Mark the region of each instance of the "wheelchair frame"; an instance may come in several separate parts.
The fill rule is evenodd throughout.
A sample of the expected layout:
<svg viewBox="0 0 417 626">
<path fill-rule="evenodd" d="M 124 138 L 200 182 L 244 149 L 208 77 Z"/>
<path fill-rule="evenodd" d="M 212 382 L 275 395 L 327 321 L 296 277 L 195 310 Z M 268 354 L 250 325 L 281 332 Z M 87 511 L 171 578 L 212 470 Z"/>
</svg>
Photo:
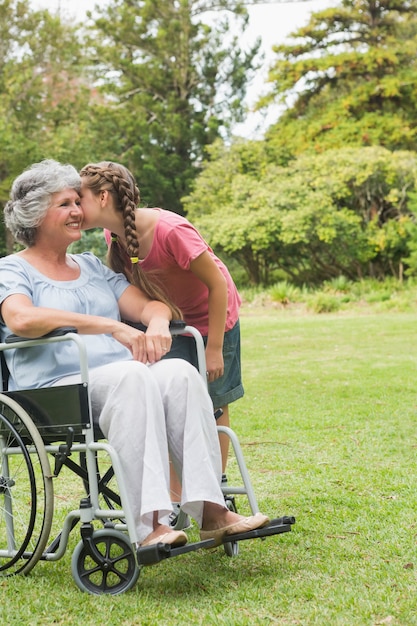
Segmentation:
<svg viewBox="0 0 417 626">
<path fill-rule="evenodd" d="M 8 349 L 33 348 L 42 344 L 66 341 L 75 342 L 79 352 L 81 380 L 80 384 L 19 391 L 6 391 L 5 386 L 5 361 L 2 365 L 3 391 L 0 395 L 0 576 L 29 573 L 39 560 L 56 561 L 65 555 L 71 531 L 80 523 L 81 540 L 73 551 L 71 567 L 73 577 L 80 590 L 95 594 L 117 594 L 125 592 L 136 583 L 142 567 L 175 556 L 214 545 L 214 540 L 198 541 L 176 548 L 160 543 L 135 550 L 137 539 L 133 515 L 128 499 L 120 461 L 116 452 L 108 442 L 96 438 L 88 391 L 88 372 L 86 348 L 81 336 L 73 329 L 59 329 L 39 339 L 26 339 L 11 335 L 0 346 L 0 356 Z M 54 513 L 54 495 L 53 482 L 65 465 L 85 482 L 86 496 L 81 499 L 79 508 L 68 512 L 59 535 L 48 544 Z M 222 482 L 222 489 L 228 508 L 236 511 L 234 495 L 246 495 L 253 515 L 259 510 L 238 438 L 232 429 L 219 425 L 217 430 L 229 436 L 242 480 L 243 486 L 234 487 Z M 296 519 L 285 516 L 273 520 L 264 528 L 225 538 L 223 545 L 228 557 L 238 554 L 238 541 L 289 532 Z M 171 335 L 192 334 L 196 343 L 199 372 L 206 382 L 204 343 L 198 330 L 181 322 L 171 324 Z M 111 462 L 111 473 L 101 476 L 97 458 L 99 452 L 104 452 Z M 68 419 L 62 407 L 63 402 L 77 413 Z M 114 474 L 118 492 L 107 486 Z M 70 458 L 73 453 L 80 453 L 80 464 Z M 103 527 L 97 531 L 94 521 L 100 521 Z M 176 527 L 181 527 L 182 511 Z M 50 465 L 50 458 L 54 459 L 54 471 Z M 100 506 L 104 497 L 107 508 Z"/>
</svg>

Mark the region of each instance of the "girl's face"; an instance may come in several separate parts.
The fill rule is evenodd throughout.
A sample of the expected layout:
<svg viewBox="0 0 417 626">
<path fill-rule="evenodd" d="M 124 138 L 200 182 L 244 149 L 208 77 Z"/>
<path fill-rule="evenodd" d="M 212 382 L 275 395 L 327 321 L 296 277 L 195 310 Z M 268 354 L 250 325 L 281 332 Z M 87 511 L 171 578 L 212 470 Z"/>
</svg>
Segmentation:
<svg viewBox="0 0 417 626">
<path fill-rule="evenodd" d="M 102 207 L 100 195 L 96 196 L 89 188 L 82 184 L 80 193 L 81 205 L 84 216 L 82 225 L 82 229 L 85 230 L 102 226 L 100 222 L 101 212 Z"/>
</svg>

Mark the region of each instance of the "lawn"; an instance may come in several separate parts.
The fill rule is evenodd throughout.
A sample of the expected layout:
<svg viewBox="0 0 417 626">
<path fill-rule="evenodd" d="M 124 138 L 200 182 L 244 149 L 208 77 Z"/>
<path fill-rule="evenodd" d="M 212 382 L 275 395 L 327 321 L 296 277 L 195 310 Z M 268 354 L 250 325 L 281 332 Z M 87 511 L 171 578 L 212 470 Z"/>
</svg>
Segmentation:
<svg viewBox="0 0 417 626">
<path fill-rule="evenodd" d="M 71 578 L 71 552 L 79 537 L 75 533 L 65 557 L 56 563 L 39 563 L 28 577 L 0 580 L 2 623 L 40 625 L 174 625 L 181 624 L 242 626 L 276 624 L 369 626 L 379 624 L 402 626 L 417 624 L 415 605 L 417 512 L 416 481 L 416 397 L 417 345 L 416 316 L 411 313 L 292 315 L 270 309 L 243 308 L 241 320 L 245 397 L 232 406 L 232 424 L 241 441 L 261 510 L 273 516 L 294 515 L 297 521 L 290 533 L 241 543 L 238 557 L 228 558 L 222 549 L 192 553 L 143 570 L 135 588 L 122 596 L 91 596 L 80 592 Z M 237 482 L 236 464 L 231 456 L 228 468 L 229 481 Z M 239 511 L 249 511 L 244 496 L 238 496 Z"/>
</svg>

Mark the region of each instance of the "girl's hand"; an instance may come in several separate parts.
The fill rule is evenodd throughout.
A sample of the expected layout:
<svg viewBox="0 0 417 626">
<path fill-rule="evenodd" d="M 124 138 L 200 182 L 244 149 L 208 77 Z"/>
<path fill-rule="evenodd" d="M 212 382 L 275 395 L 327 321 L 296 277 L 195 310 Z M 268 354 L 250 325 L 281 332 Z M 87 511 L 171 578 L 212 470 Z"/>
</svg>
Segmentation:
<svg viewBox="0 0 417 626">
<path fill-rule="evenodd" d="M 212 382 L 220 377 L 224 374 L 224 363 L 222 351 L 221 349 L 214 350 L 207 346 L 205 356 L 206 356 L 206 360 L 207 378 L 208 382 Z"/>
<path fill-rule="evenodd" d="M 150 322 L 145 335 L 146 345 L 146 349 L 149 363 L 153 363 L 159 360 L 168 353 L 171 348 L 172 342 L 172 337 L 169 328 L 169 321 L 164 318 L 158 318 L 154 317 Z"/>
</svg>

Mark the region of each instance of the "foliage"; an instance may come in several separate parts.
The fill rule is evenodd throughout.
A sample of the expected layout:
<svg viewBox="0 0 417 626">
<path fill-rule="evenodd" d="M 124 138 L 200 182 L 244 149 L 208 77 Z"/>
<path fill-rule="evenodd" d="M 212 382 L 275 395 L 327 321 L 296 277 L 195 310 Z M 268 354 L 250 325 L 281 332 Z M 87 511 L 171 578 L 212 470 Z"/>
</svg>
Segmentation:
<svg viewBox="0 0 417 626">
<path fill-rule="evenodd" d="M 232 123 L 243 119 L 244 109 L 242 103 L 247 83 L 256 67 L 253 62 L 261 42 L 256 42 L 247 52 L 239 46 L 239 33 L 246 28 L 248 15 L 243 3 L 239 0 L 116 0 L 109 5 L 96 8 L 99 15 L 95 20 L 90 42 L 91 56 L 96 62 L 96 73 L 108 106 L 106 113 L 114 121 L 114 134 L 108 137 L 107 154 L 112 154 L 127 165 L 137 176 L 145 202 L 181 212 L 181 200 L 198 172 L 196 166 L 205 154 L 205 147 L 229 131 Z M 207 20 L 209 12 L 215 12 L 216 19 Z M 236 35 L 230 32 L 234 22 Z"/>
<path fill-rule="evenodd" d="M 409 193 L 414 190 L 417 167 L 415 154 L 411 152 L 391 152 L 383 148 L 350 148 L 328 151 L 318 155 L 302 155 L 282 167 L 270 163 L 262 142 L 238 143 L 228 148 L 213 147 L 214 160 L 206 163 L 192 193 L 184 201 L 189 217 L 200 229 L 214 248 L 234 258 L 246 269 L 248 280 L 254 284 L 273 282 L 278 272 L 296 284 L 315 283 L 342 275 L 353 280 L 368 275 L 382 278 L 389 274 L 402 275 L 404 261 L 408 254 L 407 243 L 417 236 L 413 212 L 408 207 Z M 253 158 L 248 158 L 253 147 Z"/>
<path fill-rule="evenodd" d="M 122 161 L 137 175 L 144 205 L 160 205 L 180 212 L 184 209 L 215 250 L 230 263 L 243 284 L 266 285 L 288 280 L 297 285 L 316 284 L 343 276 L 352 281 L 365 276 L 407 278 L 417 273 L 417 235 L 415 201 L 415 153 L 407 149 L 415 147 L 416 93 L 417 0 L 343 0 L 341 5 L 313 15 L 309 24 L 295 33 L 294 44 L 276 47 L 278 60 L 270 74 L 274 88 L 270 98 L 284 99 L 289 107 L 265 141 L 238 141 L 226 144 L 231 126 L 244 115 L 243 96 L 256 63 L 257 43 L 247 51 L 240 49 L 239 35 L 248 24 L 245 3 L 240 0 L 120 0 L 97 7 L 88 38 L 84 29 L 46 11 L 32 11 L 27 0 L 0 0 L 0 203 L 5 203 L 12 180 L 26 165 L 49 156 L 78 166 L 105 158 Z M 102 241 L 93 234 L 82 241 L 103 256 Z M 0 224 L 0 255 L 14 249 Z"/>
<path fill-rule="evenodd" d="M 88 250 L 94 254 L 105 263 L 106 263 L 107 246 L 102 229 L 93 229 L 88 231 L 84 231 L 80 240 L 72 244 L 69 249 L 69 252 L 76 254 L 81 253 Z"/>
<path fill-rule="evenodd" d="M 5 203 L 13 179 L 27 166 L 44 158 L 52 157 L 58 160 L 82 164 L 94 143 L 91 139 L 88 107 L 92 93 L 83 77 L 83 59 L 78 30 L 73 25 L 63 22 L 56 16 L 47 11 L 32 11 L 29 2 L 22 0 L 0 0 L 0 204 Z M 4 231 L 0 236 L 0 255 L 12 250 L 12 241 L 6 244 Z"/>
<path fill-rule="evenodd" d="M 48 11 L 32 11 L 29 0 L 0 0 L 0 204 L 6 201 L 12 180 L 27 166 L 48 156 L 81 167 L 87 162 L 108 159 L 122 161 L 137 174 L 145 202 L 181 211 L 181 198 L 198 172 L 198 165 L 206 146 L 221 134 L 226 135 L 232 123 L 242 120 L 244 109 L 242 104 L 247 83 L 257 66 L 254 61 L 259 45 L 257 41 L 248 51 L 239 48 L 239 34 L 247 25 L 247 12 L 241 0 L 119 1 L 97 7 L 89 38 L 83 25 L 69 23 Z M 12 250 L 12 244 L 0 225 L 0 255 Z"/>
<path fill-rule="evenodd" d="M 417 302 L 416 297 L 416 284 L 413 278 L 404 281 L 393 277 L 387 278 L 383 281 L 368 278 L 355 281 L 351 281 L 341 276 L 314 286 L 306 286 L 298 287 L 287 281 L 281 281 L 264 290 L 242 289 L 241 293 L 244 304 L 250 309 L 261 310 L 267 310 L 273 308 L 277 313 L 282 312 L 289 315 L 298 316 L 310 313 L 320 314 L 327 313 L 337 313 L 353 315 L 380 313 L 389 311 L 401 313 L 412 313 L 416 311 Z"/>
<path fill-rule="evenodd" d="M 277 57 L 270 70 L 269 79 L 272 85 L 271 93 L 259 102 L 260 107 L 268 105 L 272 101 L 278 101 L 286 106 L 285 112 L 267 132 L 267 139 L 276 150 L 288 145 L 297 155 L 305 150 L 318 151 L 349 145 L 361 146 L 381 145 L 394 150 L 415 148 L 417 132 L 417 61 L 417 2 L 412 0 L 343 0 L 340 5 L 313 14 L 308 24 L 292 33 L 293 43 L 274 46 Z"/>
<path fill-rule="evenodd" d="M 47 11 L 30 11 L 29 3 L 22 1 L 2 0 L 0 4 L 1 26 L 0 82 L 1 128 L 1 159 L 0 166 L 2 191 L 10 181 L 10 175 L 21 171 L 22 163 L 29 164 L 53 153 L 55 157 L 64 161 L 73 157 L 88 117 L 86 109 L 91 94 L 81 78 L 82 56 L 75 28 Z"/>
<path fill-rule="evenodd" d="M 280 281 L 272 286 L 269 290 L 269 294 L 273 302 L 277 302 L 285 306 L 299 299 L 300 290 L 289 282 L 285 280 L 284 281 Z"/>
</svg>

